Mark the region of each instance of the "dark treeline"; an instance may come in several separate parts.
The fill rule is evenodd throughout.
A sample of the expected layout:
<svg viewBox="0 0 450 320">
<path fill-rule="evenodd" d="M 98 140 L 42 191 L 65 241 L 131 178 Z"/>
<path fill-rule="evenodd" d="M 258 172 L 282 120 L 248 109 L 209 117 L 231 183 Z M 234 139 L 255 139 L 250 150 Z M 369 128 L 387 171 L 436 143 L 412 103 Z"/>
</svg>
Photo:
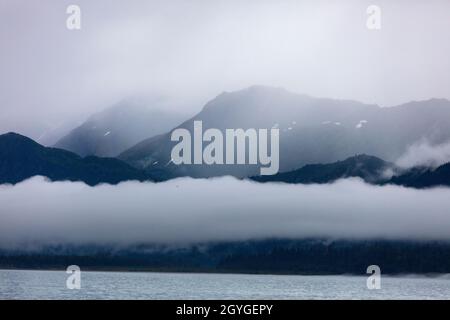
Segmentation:
<svg viewBox="0 0 450 320">
<path fill-rule="evenodd" d="M 307 240 L 269 240 L 195 245 L 183 248 L 147 246 L 142 245 L 119 249 L 92 246 L 47 248 L 38 252 L 0 251 L 0 268 L 49 269 L 64 269 L 70 265 L 75 264 L 86 270 L 167 271 L 257 273 L 286 274 L 364 274 L 369 265 L 379 265 L 383 274 L 434 273 L 450 273 L 450 242 L 397 241 L 377 240 L 366 241 L 358 240 Z"/>
</svg>

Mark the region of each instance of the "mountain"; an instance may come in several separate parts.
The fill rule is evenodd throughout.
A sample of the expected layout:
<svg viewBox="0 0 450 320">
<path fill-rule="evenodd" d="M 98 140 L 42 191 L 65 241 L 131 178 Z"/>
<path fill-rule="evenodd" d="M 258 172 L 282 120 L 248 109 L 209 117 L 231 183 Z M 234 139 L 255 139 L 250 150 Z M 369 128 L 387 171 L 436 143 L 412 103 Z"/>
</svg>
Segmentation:
<svg viewBox="0 0 450 320">
<path fill-rule="evenodd" d="M 329 183 L 339 179 L 353 177 L 359 177 L 369 183 L 376 183 L 387 180 L 386 172 L 392 170 L 395 166 L 376 157 L 365 155 L 358 155 L 345 160 L 329 164 L 315 164 L 307 165 L 297 170 L 283 173 L 279 173 L 275 175 L 259 176 L 253 177 L 252 179 L 259 182 L 274 182 L 297 183 L 305 184 L 314 183 Z"/>
<path fill-rule="evenodd" d="M 0 135 L 0 184 L 8 183 L 13 184 L 17 183 L 37 175 L 48 177 L 51 181 L 82 181 L 92 186 L 102 183 L 116 184 L 123 181 L 134 180 L 143 181 L 147 180 L 158 181 L 163 181 L 177 177 L 172 172 L 160 169 L 157 165 L 151 170 L 146 171 L 137 169 L 115 158 L 103 158 L 92 156 L 83 158 L 71 152 L 61 149 L 45 147 L 26 137 L 15 133 Z M 417 188 L 423 188 L 437 186 L 450 186 L 450 162 L 435 169 L 423 168 L 414 168 L 410 169 L 390 178 L 399 169 L 393 164 L 373 156 L 363 155 L 356 155 L 345 160 L 327 164 L 313 164 L 304 166 L 299 169 L 270 176 L 255 176 L 250 179 L 260 182 L 279 182 L 307 184 L 312 183 L 329 183 L 342 178 L 359 177 L 368 183 L 377 184 L 394 184 Z"/>
<path fill-rule="evenodd" d="M 442 165 L 435 169 L 425 168 L 420 167 L 418 168 L 413 168 L 402 174 L 398 176 L 393 177 L 389 182 L 393 184 L 401 185 L 409 187 L 420 188 L 425 188 L 439 186 L 450 186 L 450 163 L 445 163 L 447 164 Z"/>
<path fill-rule="evenodd" d="M 92 156 L 83 158 L 71 152 L 59 149 L 45 147 L 26 137 L 15 133 L 9 133 L 0 135 L 0 184 L 8 183 L 14 184 L 34 176 L 39 175 L 47 177 L 53 181 L 82 181 L 91 186 L 101 183 L 105 183 L 116 184 L 122 181 L 131 180 L 136 180 L 143 181 L 149 179 L 155 178 L 116 159 L 110 158 L 100 158 Z"/>
<path fill-rule="evenodd" d="M 200 119 L 203 123 L 203 131 L 209 128 L 226 129 L 270 129 L 275 127 L 280 129 L 280 172 L 292 171 L 310 163 L 332 163 L 359 154 L 369 154 L 392 162 L 405 153 L 409 146 L 425 137 L 431 143 L 440 143 L 450 140 L 450 100 L 436 99 L 409 103 L 395 107 L 383 108 L 353 101 L 318 98 L 293 93 L 280 88 L 255 86 L 240 91 L 224 93 L 207 103 L 200 113 L 173 129 L 184 128 L 190 131 L 193 137 L 193 122 Z M 171 151 L 176 142 L 170 140 L 172 130 L 145 140 L 120 154 L 118 158 L 137 168 L 151 171 L 158 168 L 177 176 L 205 177 L 225 175 L 233 175 L 239 177 L 247 177 L 259 175 L 259 165 L 174 165 L 171 161 Z"/>
<path fill-rule="evenodd" d="M 107 157 L 113 157 L 146 138 L 165 132 L 182 121 L 182 116 L 163 111 L 158 101 L 154 102 L 144 102 L 140 100 L 135 100 L 127 99 L 116 105 L 90 117 L 90 118 L 58 141 L 54 146 L 63 149 L 76 153 L 81 156 L 93 155 Z M 152 104 L 152 109 L 146 104 Z M 158 108 L 153 106 L 158 104 Z"/>
<path fill-rule="evenodd" d="M 356 155 L 345 160 L 327 164 L 315 164 L 307 165 L 299 169 L 270 176 L 259 176 L 251 177 L 252 180 L 259 182 L 281 182 L 293 184 L 315 184 L 330 183 L 339 179 L 354 177 L 362 178 L 366 183 L 385 185 L 390 184 L 399 185 L 416 188 L 426 188 L 440 186 L 450 186 L 450 163 L 442 165 L 435 169 L 424 167 L 416 167 L 405 170 L 397 167 L 393 163 L 387 162 L 376 157 L 365 155 Z"/>
</svg>

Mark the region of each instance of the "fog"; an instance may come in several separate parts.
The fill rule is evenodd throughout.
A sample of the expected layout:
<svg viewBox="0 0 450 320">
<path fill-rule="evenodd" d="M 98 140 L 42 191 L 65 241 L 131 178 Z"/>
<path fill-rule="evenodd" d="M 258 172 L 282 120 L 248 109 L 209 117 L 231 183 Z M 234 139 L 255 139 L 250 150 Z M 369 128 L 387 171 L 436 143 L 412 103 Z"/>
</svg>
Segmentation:
<svg viewBox="0 0 450 320">
<path fill-rule="evenodd" d="M 272 237 L 299 238 L 306 237 L 412 239 L 450 239 L 450 216 L 448 210 L 450 203 L 450 189 L 417 190 L 394 186 L 379 187 L 366 184 L 357 179 L 344 180 L 328 185 L 260 184 L 228 177 L 213 179 L 178 179 L 156 184 L 150 183 L 126 182 L 117 186 L 105 185 L 90 187 L 82 183 L 58 182 L 52 183 L 39 176 L 14 186 L 0 186 L 0 248 L 22 248 L 29 245 L 75 244 L 126 245 L 139 243 L 158 244 L 186 244 L 210 241 L 260 239 Z"/>
<path fill-rule="evenodd" d="M 395 163 L 401 168 L 410 168 L 420 166 L 435 168 L 450 161 L 450 142 L 439 144 L 431 144 L 428 140 L 424 139 L 412 145 L 408 149 Z"/>
<path fill-rule="evenodd" d="M 155 0 L 76 0 L 1 0 L 0 8 L 0 132 L 15 131 L 36 139 L 47 131 L 61 126 L 67 121 L 92 114 L 127 97 L 140 94 L 165 96 L 174 101 L 172 108 L 176 110 L 191 108 L 187 113 L 200 110 L 204 103 L 224 91 L 231 91 L 257 84 L 284 87 L 290 91 L 322 97 L 351 99 L 388 106 L 395 105 L 409 101 L 433 98 L 450 98 L 450 41 L 449 0 L 379 0 L 374 3 L 381 7 L 381 31 L 371 31 L 366 28 L 367 8 L 373 1 L 358 0 L 340 1 L 312 0 L 257 1 Z M 66 6 L 76 3 L 81 9 L 81 30 L 69 31 L 66 27 Z"/>
</svg>

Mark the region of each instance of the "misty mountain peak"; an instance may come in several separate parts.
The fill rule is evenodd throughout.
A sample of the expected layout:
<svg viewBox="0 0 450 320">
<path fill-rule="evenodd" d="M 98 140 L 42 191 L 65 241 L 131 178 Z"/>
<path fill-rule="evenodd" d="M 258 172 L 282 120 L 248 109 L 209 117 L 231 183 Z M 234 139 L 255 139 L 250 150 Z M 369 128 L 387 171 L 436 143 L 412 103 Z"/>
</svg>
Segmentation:
<svg viewBox="0 0 450 320">
<path fill-rule="evenodd" d="M 215 98 L 206 104 L 203 110 L 207 110 L 213 107 L 216 107 L 220 105 L 227 104 L 231 107 L 239 101 L 242 108 L 247 108 L 251 107 L 256 104 L 267 104 L 267 102 L 279 100 L 284 98 L 293 96 L 300 97 L 301 95 L 292 93 L 285 89 L 281 87 L 275 87 L 260 85 L 254 85 L 247 88 L 241 90 L 230 92 L 224 92 L 219 95 Z"/>
<path fill-rule="evenodd" d="M 361 103 L 356 101 L 314 97 L 290 92 L 286 89 L 266 86 L 252 86 L 242 90 L 223 93 L 207 103 L 202 111 L 178 126 L 159 136 L 150 137 L 121 154 L 119 158 L 140 169 L 153 170 L 160 165 L 163 170 L 174 171 L 175 175 L 202 176 L 214 176 L 228 174 L 242 177 L 255 175 L 258 168 L 247 167 L 225 168 L 218 166 L 174 167 L 165 165 L 170 162 L 170 153 L 174 144 L 170 139 L 170 133 L 177 128 L 183 128 L 193 133 L 194 121 L 202 121 L 203 129 L 214 128 L 221 130 L 241 128 L 245 130 L 250 129 L 279 129 L 280 139 L 280 171 L 290 171 L 312 163 L 330 163 L 358 155 L 353 161 L 374 162 L 364 154 L 369 154 L 392 162 L 405 153 L 409 146 L 423 138 L 428 138 L 433 142 L 441 142 L 450 139 L 450 110 L 448 101 L 440 99 L 432 99 L 426 102 L 414 102 L 393 108 L 382 108 L 377 105 Z"/>
<path fill-rule="evenodd" d="M 149 100 L 135 97 L 125 99 L 113 106 L 93 115 L 86 121 L 57 142 L 54 146 L 74 152 L 82 156 L 93 155 L 110 157 L 115 156 L 139 142 L 145 139 L 162 133 L 181 122 L 181 116 L 164 110 L 164 106 L 160 99 Z"/>
</svg>

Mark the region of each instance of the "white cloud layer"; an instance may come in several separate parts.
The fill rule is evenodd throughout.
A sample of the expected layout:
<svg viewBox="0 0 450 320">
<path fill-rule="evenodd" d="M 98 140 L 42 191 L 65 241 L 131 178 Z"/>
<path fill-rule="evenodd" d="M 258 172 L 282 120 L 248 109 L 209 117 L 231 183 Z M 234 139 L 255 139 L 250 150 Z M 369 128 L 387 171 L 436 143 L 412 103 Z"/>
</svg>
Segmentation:
<svg viewBox="0 0 450 320">
<path fill-rule="evenodd" d="M 285 237 L 294 238 L 318 236 L 344 238 L 431 239 L 450 239 L 450 188 L 440 188 L 429 190 L 410 189 L 397 186 L 372 186 L 355 179 L 339 181 L 329 185 L 311 185 L 261 184 L 227 177 L 210 180 L 178 179 L 160 184 L 129 182 L 116 186 L 104 185 L 92 188 L 80 183 L 61 182 L 53 183 L 46 181 L 40 176 L 14 186 L 0 186 L 0 247 L 8 248 L 31 244 L 110 244 L 125 245 L 140 242 L 159 244 L 185 244 L 208 241 L 258 239 L 270 237 Z"/>
</svg>

